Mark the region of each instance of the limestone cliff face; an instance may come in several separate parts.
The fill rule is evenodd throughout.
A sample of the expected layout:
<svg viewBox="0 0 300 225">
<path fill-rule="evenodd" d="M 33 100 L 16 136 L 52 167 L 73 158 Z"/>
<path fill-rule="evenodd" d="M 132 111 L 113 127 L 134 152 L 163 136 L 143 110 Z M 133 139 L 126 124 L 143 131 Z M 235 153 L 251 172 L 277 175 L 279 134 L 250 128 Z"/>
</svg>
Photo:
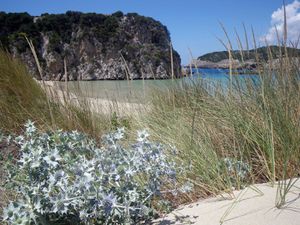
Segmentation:
<svg viewBox="0 0 300 225">
<path fill-rule="evenodd" d="M 10 50 L 16 57 L 20 57 L 28 66 L 32 73 L 39 78 L 32 54 L 20 34 L 25 33 L 29 38 L 33 39 L 43 71 L 44 76 L 46 80 L 66 80 L 65 73 L 68 80 L 92 80 L 135 79 L 164 79 L 171 78 L 170 36 L 166 27 L 151 18 L 141 16 L 137 14 L 128 14 L 124 15 L 120 12 L 111 15 L 93 14 L 85 14 L 77 12 L 67 12 L 66 14 L 54 15 L 43 15 L 39 17 L 33 17 L 28 15 L 27 23 L 23 22 L 13 30 L 10 28 L 0 35 L 7 44 Z M 174 76 L 180 77 L 180 58 L 177 52 L 173 48 Z M 1 24 L 1 14 L 0 16 L 0 26 Z"/>
</svg>

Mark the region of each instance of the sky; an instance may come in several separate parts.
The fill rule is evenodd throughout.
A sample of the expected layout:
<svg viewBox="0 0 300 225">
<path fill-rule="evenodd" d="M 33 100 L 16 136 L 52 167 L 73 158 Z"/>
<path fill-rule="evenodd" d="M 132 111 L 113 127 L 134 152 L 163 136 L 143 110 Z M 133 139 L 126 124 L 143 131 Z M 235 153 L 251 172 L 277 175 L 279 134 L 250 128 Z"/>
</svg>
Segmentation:
<svg viewBox="0 0 300 225">
<path fill-rule="evenodd" d="M 69 10 L 75 11 L 100 13 L 109 14 L 120 10 L 125 13 L 132 12 L 136 12 L 142 15 L 152 17 L 168 27 L 174 48 L 181 56 L 182 64 L 186 64 L 190 61 L 191 57 L 195 58 L 206 53 L 225 50 L 219 39 L 226 41 L 224 32 L 222 30 L 220 23 L 222 23 L 226 29 L 232 42 L 236 43 L 235 29 L 240 36 L 242 42 L 245 43 L 243 24 L 244 22 L 250 41 L 251 39 L 251 26 L 253 28 L 256 38 L 260 45 L 264 45 L 266 39 L 270 44 L 277 40 L 275 26 L 280 33 L 283 29 L 283 0 L 176 0 L 0 0 L 0 11 L 11 12 L 27 12 L 33 15 L 37 16 L 43 13 L 63 13 Z M 294 41 L 298 38 L 300 29 L 300 0 L 285 0 L 288 22 L 288 32 L 290 39 Z M 233 44 L 233 48 L 237 48 L 237 44 Z"/>
</svg>

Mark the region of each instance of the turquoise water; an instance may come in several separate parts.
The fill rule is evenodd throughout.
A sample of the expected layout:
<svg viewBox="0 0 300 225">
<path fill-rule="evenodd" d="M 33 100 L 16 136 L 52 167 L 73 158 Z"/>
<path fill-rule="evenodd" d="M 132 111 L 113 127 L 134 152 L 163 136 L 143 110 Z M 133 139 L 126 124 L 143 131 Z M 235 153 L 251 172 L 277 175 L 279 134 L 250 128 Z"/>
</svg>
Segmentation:
<svg viewBox="0 0 300 225">
<path fill-rule="evenodd" d="M 218 83 L 224 87 L 226 87 L 229 83 L 230 77 L 228 74 L 228 70 L 222 69 L 194 69 L 192 76 L 186 77 L 180 79 L 172 80 L 135 80 L 129 81 L 125 80 L 103 81 L 73 81 L 68 82 L 68 89 L 72 92 L 78 92 L 78 87 L 80 87 L 81 93 L 86 97 L 99 98 L 122 101 L 138 101 L 138 99 L 147 97 L 149 93 L 158 90 L 166 90 L 170 87 L 177 85 L 180 85 L 184 83 L 191 84 L 196 83 L 199 81 L 203 81 L 207 83 Z M 250 75 L 244 74 L 242 75 L 234 75 L 233 78 L 235 80 L 250 80 L 254 82 L 258 81 L 258 75 Z M 64 83 L 60 81 L 59 85 L 63 88 L 66 88 Z"/>
</svg>

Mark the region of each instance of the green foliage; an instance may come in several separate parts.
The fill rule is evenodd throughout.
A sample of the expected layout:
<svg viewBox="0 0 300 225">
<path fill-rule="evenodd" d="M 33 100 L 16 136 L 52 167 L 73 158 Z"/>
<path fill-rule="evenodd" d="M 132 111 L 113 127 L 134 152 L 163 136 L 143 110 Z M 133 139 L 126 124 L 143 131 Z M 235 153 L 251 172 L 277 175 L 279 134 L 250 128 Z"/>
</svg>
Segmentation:
<svg viewBox="0 0 300 225">
<path fill-rule="evenodd" d="M 103 24 L 107 16 L 101 14 L 91 13 L 85 13 L 87 14 L 82 14 L 80 18 L 80 25 L 82 28 L 85 27 L 93 27 L 98 24 Z"/>
<path fill-rule="evenodd" d="M 131 127 L 130 122 L 130 120 L 126 118 L 121 118 L 118 116 L 117 116 L 116 112 L 113 112 L 111 116 L 111 120 L 112 130 L 117 130 L 118 127 L 124 127 L 128 129 L 132 128 Z"/>
<path fill-rule="evenodd" d="M 12 44 L 16 47 L 19 52 L 24 52 L 28 47 L 28 46 L 22 34 L 26 34 L 26 35 L 31 37 L 36 47 L 39 47 L 39 40 L 40 36 L 39 32 L 36 27 L 36 26 L 33 22 L 33 17 L 26 13 L 8 13 L 0 12 L 0 28 L 1 26 L 0 35 L 0 40 L 2 45 L 6 50 L 10 50 L 9 45 Z"/>
<path fill-rule="evenodd" d="M 261 47 L 256 49 L 252 49 L 248 51 L 244 50 L 242 53 L 244 60 L 247 60 L 252 59 L 256 60 L 256 56 L 257 57 L 262 61 L 260 62 L 266 62 L 269 58 L 269 52 L 270 52 L 273 58 L 278 58 L 280 54 L 280 51 L 285 54 L 285 50 L 284 47 L 272 46 L 268 47 Z M 206 61 L 217 62 L 221 61 L 222 60 L 229 59 L 229 56 L 228 51 L 221 51 L 219 52 L 215 52 L 206 54 L 202 56 L 198 57 L 198 59 Z M 299 57 L 300 55 L 300 51 L 299 49 L 291 48 L 287 47 L 288 56 L 291 57 Z M 241 61 L 242 59 L 240 50 L 236 50 L 231 52 L 233 58 Z"/>
<path fill-rule="evenodd" d="M 229 183 L 229 186 L 240 189 L 240 188 L 244 188 L 244 186 L 249 180 L 251 170 L 248 164 L 242 161 L 240 161 L 234 158 L 225 158 L 221 160 L 220 159 L 219 168 L 219 173 L 221 174 L 225 173 L 228 179 L 227 179 Z"/>
<path fill-rule="evenodd" d="M 80 23 L 80 20 L 83 14 L 83 13 L 75 11 L 68 11 L 67 10 L 66 15 L 69 19 L 70 23 L 72 23 L 73 25 L 73 23 L 77 24 Z"/>
<path fill-rule="evenodd" d="M 56 52 L 61 53 L 62 49 L 61 50 L 62 45 L 61 47 L 61 40 L 62 42 L 60 35 L 58 33 L 54 32 L 52 32 L 51 36 L 50 34 L 49 43 L 49 50 L 55 51 Z"/>
<path fill-rule="evenodd" d="M 59 14 L 53 15 L 55 14 L 44 15 L 37 19 L 36 24 L 37 29 L 41 32 L 47 33 L 51 32 L 51 35 L 54 35 L 53 39 L 60 39 L 62 42 L 69 43 L 71 39 L 72 27 L 76 25 L 76 16 L 73 15 L 75 14 Z M 59 49 L 58 45 L 57 47 L 56 45 L 54 49 L 59 50 Z"/>
<path fill-rule="evenodd" d="M 30 30 L 31 25 L 33 21 L 33 17 L 31 16 L 27 13 L 8 13 L 0 12 L 0 23 L 1 29 L 0 33 L 2 34 L 15 32 L 17 31 L 29 29 Z"/>
<path fill-rule="evenodd" d="M 98 38 L 103 41 L 107 41 L 115 35 L 116 35 L 116 32 L 119 26 L 118 20 L 116 17 L 110 16 L 112 17 L 108 17 L 104 20 L 103 24 L 98 24 L 100 25 L 96 26 L 96 33 Z"/>
<path fill-rule="evenodd" d="M 124 16 L 123 12 L 122 11 L 118 11 L 114 13 L 111 15 L 114 17 L 120 18 Z"/>
<path fill-rule="evenodd" d="M 72 37 L 71 35 L 73 31 L 79 29 L 87 30 L 91 28 L 97 35 L 100 40 L 106 41 L 116 34 L 119 24 L 118 22 L 119 18 L 123 16 L 123 13 L 119 11 L 109 16 L 101 14 L 91 13 L 84 13 L 72 11 L 68 11 L 64 14 L 43 14 L 39 17 L 34 18 L 27 13 L 10 13 L 0 12 L 0 39 L 1 43 L 5 48 L 9 49 L 9 45 L 16 46 L 19 52 L 24 52 L 28 47 L 25 42 L 19 34 L 23 33 L 33 41 L 37 49 L 40 45 L 41 41 L 41 32 L 49 34 L 50 38 L 50 49 L 59 53 L 62 53 L 62 43 L 70 43 Z"/>
</svg>

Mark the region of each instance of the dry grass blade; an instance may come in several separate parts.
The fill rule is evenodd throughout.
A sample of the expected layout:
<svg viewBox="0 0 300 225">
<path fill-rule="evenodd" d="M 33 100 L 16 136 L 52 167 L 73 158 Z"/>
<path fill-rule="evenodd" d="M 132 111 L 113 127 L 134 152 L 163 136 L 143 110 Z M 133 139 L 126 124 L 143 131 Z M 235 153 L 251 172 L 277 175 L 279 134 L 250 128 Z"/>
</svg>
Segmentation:
<svg viewBox="0 0 300 225">
<path fill-rule="evenodd" d="M 250 53 L 249 52 L 249 44 L 247 31 L 244 22 L 243 24 L 244 34 L 246 47 L 247 53 L 248 58 L 249 56 Z"/>
<path fill-rule="evenodd" d="M 236 30 L 237 29 L 233 29 L 235 30 L 235 34 L 237 39 L 238 47 L 239 45 L 239 50 L 241 58 L 241 62 L 244 64 L 245 63 L 244 56 L 244 52 L 242 43 L 239 35 Z"/>
<path fill-rule="evenodd" d="M 28 39 L 26 35 L 25 38 L 27 42 L 34 57 L 40 76 L 41 79 L 43 84 L 44 90 L 46 90 L 45 80 L 43 74 L 42 67 L 40 65 L 37 54 L 36 53 L 34 46 L 31 40 Z M 52 123 L 52 125 L 53 127 L 55 123 L 53 114 L 50 104 L 49 98 L 48 97 L 46 98 L 49 111 Z M 51 94 L 51 91 L 50 92 Z"/>
</svg>

